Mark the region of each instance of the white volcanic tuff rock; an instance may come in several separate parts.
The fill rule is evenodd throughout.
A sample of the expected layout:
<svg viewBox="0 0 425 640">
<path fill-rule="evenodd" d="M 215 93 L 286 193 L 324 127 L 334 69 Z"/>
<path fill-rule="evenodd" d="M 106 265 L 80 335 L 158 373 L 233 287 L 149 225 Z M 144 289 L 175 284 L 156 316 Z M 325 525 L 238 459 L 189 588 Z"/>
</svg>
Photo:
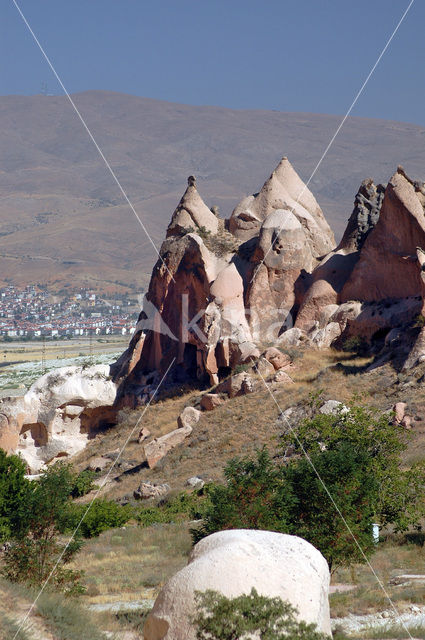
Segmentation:
<svg viewBox="0 0 425 640">
<path fill-rule="evenodd" d="M 327 223 L 319 206 L 313 195 L 296 173 L 288 159 L 284 156 L 258 194 L 244 199 L 235 209 L 230 220 L 230 229 L 238 238 L 247 239 L 258 234 L 262 222 L 275 210 L 286 210 L 292 212 L 304 228 L 308 241 L 314 248 L 315 256 L 323 255 L 332 249 L 334 245 L 334 239 L 332 231 Z"/>
<path fill-rule="evenodd" d="M 317 263 L 318 258 L 329 252 L 334 246 L 334 237 L 314 197 L 302 182 L 286 158 L 283 159 L 256 196 L 238 205 L 233 213 L 229 224 L 235 235 L 244 239 L 251 238 L 258 235 L 258 242 L 251 259 L 251 271 L 247 280 L 245 298 L 250 311 L 250 326 L 257 341 L 266 333 L 266 340 L 271 341 L 276 340 L 282 331 L 282 327 L 291 327 L 294 319 L 291 315 L 300 305 L 309 281 L 309 275 Z M 256 216 L 257 222 L 248 229 L 246 219 L 247 214 Z"/>
<path fill-rule="evenodd" d="M 84 368 L 73 366 L 56 369 L 38 379 L 24 396 L 0 401 L 0 413 L 6 416 L 7 424 L 0 426 L 0 444 L 11 432 L 14 438 L 2 444 L 9 451 L 19 452 L 32 471 L 38 471 L 46 464 L 59 456 L 75 454 L 86 446 L 90 429 L 85 422 L 84 417 L 90 415 L 93 429 L 107 413 L 115 401 L 117 389 L 109 376 L 109 367 L 103 364 Z"/>
<path fill-rule="evenodd" d="M 161 591 L 145 624 L 144 633 L 145 640 L 196 640 L 196 631 L 190 619 L 195 612 L 194 591 L 217 590 L 229 598 L 249 593 L 253 587 L 262 595 L 286 599 L 299 610 L 299 619 L 317 624 L 320 631 L 331 634 L 328 598 L 329 582 L 329 570 L 326 561 L 319 551 L 306 541 L 294 536 L 265 531 L 247 530 L 230 530 L 216 533 L 204 539 L 195 546 L 190 556 L 188 565 L 168 581 Z"/>
<path fill-rule="evenodd" d="M 178 206 L 173 214 L 172 219 L 167 231 L 167 236 L 182 233 L 191 229 L 196 231 L 196 227 L 202 227 L 213 234 L 217 233 L 219 225 L 219 221 L 216 215 L 209 209 L 200 196 L 193 181 L 189 177 L 189 184 Z"/>
</svg>

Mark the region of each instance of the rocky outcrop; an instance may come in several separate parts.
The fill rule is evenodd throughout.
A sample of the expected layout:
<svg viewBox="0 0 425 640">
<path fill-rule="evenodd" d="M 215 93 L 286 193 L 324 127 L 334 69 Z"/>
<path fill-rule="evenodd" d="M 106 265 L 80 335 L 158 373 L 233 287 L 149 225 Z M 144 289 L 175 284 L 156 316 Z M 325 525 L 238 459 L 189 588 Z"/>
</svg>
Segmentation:
<svg viewBox="0 0 425 640">
<path fill-rule="evenodd" d="M 195 546 L 190 556 L 188 565 L 168 581 L 158 596 L 145 624 L 144 633 L 145 640 L 196 640 L 196 630 L 191 619 L 195 612 L 194 591 L 215 590 L 230 598 L 247 593 L 254 587 L 260 595 L 283 598 L 298 609 L 298 619 L 317 624 L 319 630 L 330 635 L 331 631 L 328 599 L 329 581 L 329 570 L 325 559 L 317 549 L 301 538 L 273 532 L 249 530 L 231 530 L 216 533 L 204 539 Z"/>
<path fill-rule="evenodd" d="M 155 438 L 149 442 L 144 446 L 144 450 L 148 466 L 152 469 L 156 467 L 161 460 L 173 449 L 177 446 L 183 443 L 186 438 L 192 433 L 193 428 L 189 425 L 176 429 L 158 438 Z"/>
<path fill-rule="evenodd" d="M 403 298 L 419 295 L 422 289 L 420 274 L 417 264 L 417 247 L 425 247 L 425 216 L 424 212 L 425 192 L 422 184 L 412 182 L 406 175 L 403 169 L 399 167 L 386 188 L 379 219 L 373 230 L 366 239 L 359 259 L 341 292 L 341 303 L 350 300 L 372 301 L 376 302 L 385 299 Z"/>
<path fill-rule="evenodd" d="M 99 429 L 108 424 L 112 420 L 117 389 L 109 376 L 109 367 L 105 365 L 96 365 L 83 368 L 74 366 L 56 369 L 40 378 L 28 391 L 24 396 L 3 399 L 0 404 L 0 411 L 3 418 L 0 424 L 0 447 L 9 452 L 17 452 L 23 457 L 32 473 L 36 473 L 46 464 L 60 457 L 73 455 L 85 447 L 89 438 Z"/>
<path fill-rule="evenodd" d="M 376 186 L 371 179 L 366 179 L 362 184 L 355 198 L 354 207 L 342 239 L 337 248 L 326 255 L 312 274 L 311 283 L 303 299 L 301 307 L 297 316 L 295 326 L 307 331 L 318 326 L 322 328 L 328 323 L 330 314 L 334 311 L 333 305 L 342 303 L 341 292 L 360 257 L 361 251 L 368 236 L 378 221 L 385 191 L 383 184 Z M 330 337 L 319 335 L 316 341 L 321 346 L 328 346 L 335 337 L 336 327 Z"/>
<path fill-rule="evenodd" d="M 414 331 L 412 324 L 424 308 L 424 271 L 425 255 L 421 249 L 425 244 L 425 190 L 423 184 L 411 180 L 399 166 L 387 186 L 375 186 L 370 179 L 363 183 L 356 197 L 355 207 L 340 245 L 322 260 L 311 276 L 312 283 L 305 295 L 295 324 L 318 348 L 343 343 L 353 336 L 378 347 L 386 346 L 386 359 L 393 357 L 403 363 L 404 368 L 410 368 L 425 358 L 425 331 Z M 396 354 L 394 336 L 390 342 L 385 340 L 386 335 L 397 329 L 399 348 Z"/>
<path fill-rule="evenodd" d="M 187 189 L 174 213 L 160 252 L 160 258 L 154 268 L 148 292 L 136 331 L 126 352 L 112 368 L 114 379 L 121 382 L 120 395 L 124 405 L 147 401 L 153 385 L 173 362 L 169 382 L 205 377 L 212 384 L 217 384 L 237 366 L 256 359 L 261 355 L 256 345 L 266 340 L 273 341 L 284 329 L 285 321 L 301 302 L 309 275 L 321 256 L 333 249 L 333 235 L 314 197 L 295 172 L 287 158 L 283 158 L 259 193 L 243 200 L 235 209 L 229 221 L 222 220 L 206 206 L 196 188 L 195 179 L 191 175 Z"/>
</svg>

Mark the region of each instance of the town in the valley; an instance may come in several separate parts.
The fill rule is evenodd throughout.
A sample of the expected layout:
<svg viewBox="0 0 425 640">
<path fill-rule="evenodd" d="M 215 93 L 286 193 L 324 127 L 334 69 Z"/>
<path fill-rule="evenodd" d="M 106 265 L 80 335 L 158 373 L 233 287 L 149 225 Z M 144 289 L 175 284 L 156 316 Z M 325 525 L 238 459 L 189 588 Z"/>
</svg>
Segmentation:
<svg viewBox="0 0 425 640">
<path fill-rule="evenodd" d="M 106 298 L 91 290 L 82 288 L 59 294 L 50 294 L 47 288 L 31 285 L 21 288 L 10 285 L 0 289 L 0 336 L 3 340 L 49 338 L 55 339 L 94 335 L 130 335 L 134 329 L 143 299 L 143 294 L 123 294 Z"/>
</svg>

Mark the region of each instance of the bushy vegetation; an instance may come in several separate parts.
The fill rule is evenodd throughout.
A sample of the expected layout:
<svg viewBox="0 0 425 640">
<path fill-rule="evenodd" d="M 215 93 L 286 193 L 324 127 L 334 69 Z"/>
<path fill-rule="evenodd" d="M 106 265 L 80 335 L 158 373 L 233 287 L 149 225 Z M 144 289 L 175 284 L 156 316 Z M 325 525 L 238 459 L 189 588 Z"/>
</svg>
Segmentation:
<svg viewBox="0 0 425 640">
<path fill-rule="evenodd" d="M 85 471 L 76 475 L 68 464 L 56 464 L 42 473 L 39 480 L 30 482 L 25 477 L 25 463 L 17 456 L 9 456 L 0 449 L 0 540 L 9 542 L 3 557 L 2 575 L 11 581 L 39 587 L 51 575 L 52 586 L 68 594 L 77 594 L 84 591 L 81 582 L 82 572 L 69 569 L 67 566 L 82 546 L 81 537 L 93 537 L 110 528 L 122 526 L 132 515 L 131 509 L 123 507 L 112 501 L 95 499 L 87 512 L 87 505 L 73 503 L 72 498 L 81 496 L 93 489 L 94 473 Z M 78 527 L 77 535 L 68 544 L 61 539 L 61 534 L 73 532 Z"/>
<path fill-rule="evenodd" d="M 158 506 L 154 506 L 140 507 L 135 510 L 135 518 L 140 525 L 145 527 L 160 523 L 169 523 L 190 518 L 195 519 L 202 517 L 202 505 L 208 490 L 207 486 L 204 489 L 190 493 L 182 492 L 167 499 L 162 500 Z"/>
<path fill-rule="evenodd" d="M 59 540 L 60 523 L 66 518 L 73 478 L 68 468 L 64 465 L 57 465 L 44 472 L 39 480 L 31 483 L 23 479 L 19 499 L 16 503 L 17 514 L 10 521 L 10 544 L 4 554 L 4 561 L 2 571 L 3 576 L 12 581 L 39 586 L 52 574 L 51 581 L 55 588 L 70 594 L 80 593 L 84 590 L 80 581 L 82 573 L 65 567 L 82 545 L 76 539 L 67 545 Z"/>
<path fill-rule="evenodd" d="M 87 469 L 82 471 L 74 476 L 73 485 L 70 494 L 72 498 L 82 497 L 91 491 L 97 488 L 94 482 L 96 476 L 95 472 Z"/>
<path fill-rule="evenodd" d="M 69 505 L 67 513 L 63 523 L 63 529 L 72 531 L 78 527 L 79 534 L 86 538 L 92 538 L 109 529 L 123 526 L 133 516 L 131 507 L 127 506 L 122 506 L 113 501 L 102 499 L 96 499 L 91 504 L 88 510 L 88 505 L 82 504 L 75 504 Z"/>
<path fill-rule="evenodd" d="M 323 640 L 329 636 L 318 632 L 316 625 L 303 622 L 298 622 L 295 616 L 297 611 L 291 604 L 278 597 L 268 597 L 259 595 L 254 587 L 249 594 L 228 598 L 218 592 L 210 590 L 195 593 L 197 614 L 192 618 L 197 630 L 197 640 L 248 640 L 258 635 L 262 640 Z"/>
<path fill-rule="evenodd" d="M 15 455 L 8 455 L 0 448 L 0 543 L 10 539 L 20 520 L 24 516 L 23 512 L 29 485 L 28 481 L 25 479 L 26 467 L 22 459 Z"/>
<path fill-rule="evenodd" d="M 419 464 L 406 471 L 400 468 L 400 456 L 406 446 L 404 430 L 391 424 L 391 416 L 378 414 L 354 404 L 349 411 L 341 411 L 335 415 L 315 414 L 312 418 L 301 423 L 296 430 L 282 435 L 282 452 L 292 448 L 293 454 L 289 460 L 282 457 L 272 459 L 265 448 L 257 452 L 256 458 L 236 458 L 230 461 L 225 470 L 226 484 L 211 487 L 204 509 L 202 525 L 193 531 L 194 541 L 219 530 L 235 528 L 264 529 L 297 535 L 309 541 L 323 553 L 332 569 L 342 565 L 364 562 L 373 551 L 374 545 L 371 533 L 373 522 L 392 526 L 397 531 L 402 531 L 417 523 L 424 514 L 425 482 L 425 467 Z"/>
</svg>

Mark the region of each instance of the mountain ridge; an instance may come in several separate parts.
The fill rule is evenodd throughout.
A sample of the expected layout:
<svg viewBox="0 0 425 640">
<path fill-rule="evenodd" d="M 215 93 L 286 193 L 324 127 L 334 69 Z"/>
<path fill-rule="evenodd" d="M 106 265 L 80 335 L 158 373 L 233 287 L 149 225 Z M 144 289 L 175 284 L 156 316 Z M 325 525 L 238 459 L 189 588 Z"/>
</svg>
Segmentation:
<svg viewBox="0 0 425 640">
<path fill-rule="evenodd" d="M 58 289 L 71 282 L 102 289 L 117 288 L 117 282 L 137 288 L 147 283 L 152 265 L 156 259 L 155 253 L 65 96 L 2 96 L 0 100 L 0 279 L 18 284 L 39 281 Z M 187 175 L 196 173 L 199 186 L 208 205 L 218 205 L 227 218 L 241 198 L 251 192 L 253 184 L 261 185 L 265 178 L 264 167 L 273 166 L 283 154 L 289 156 L 304 182 L 308 179 L 341 120 L 340 116 L 257 110 L 235 110 L 214 106 L 191 106 L 105 91 L 93 91 L 73 94 L 73 99 L 157 246 L 163 236 L 171 214 L 179 200 Z M 425 165 L 424 128 L 413 124 L 350 117 L 309 185 L 315 194 L 337 237 L 341 235 L 352 209 L 352 203 L 361 181 L 369 176 L 380 182 L 388 180 L 395 165 L 402 163 L 411 176 L 420 177 Z"/>
</svg>

